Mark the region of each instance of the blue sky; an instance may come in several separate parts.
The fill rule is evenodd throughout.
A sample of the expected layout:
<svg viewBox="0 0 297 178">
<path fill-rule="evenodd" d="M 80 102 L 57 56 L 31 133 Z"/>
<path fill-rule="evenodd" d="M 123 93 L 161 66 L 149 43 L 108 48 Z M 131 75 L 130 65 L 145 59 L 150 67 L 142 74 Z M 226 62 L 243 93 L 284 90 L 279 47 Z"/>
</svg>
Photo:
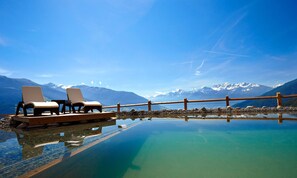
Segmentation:
<svg viewBox="0 0 297 178">
<path fill-rule="evenodd" d="M 42 84 L 50 82 L 67 85 L 83 84 L 106 87 L 116 90 L 131 91 L 144 96 L 153 95 L 157 92 L 165 92 L 179 88 L 187 90 L 227 82 L 231 83 L 246 82 L 257 83 L 272 86 L 297 78 L 297 1 L 291 0 L 260 0 L 256 1 L 224 0 L 92 0 L 85 1 L 81 0 L 0 0 L 0 75 L 4 75 L 14 78 L 27 78 Z"/>
</svg>

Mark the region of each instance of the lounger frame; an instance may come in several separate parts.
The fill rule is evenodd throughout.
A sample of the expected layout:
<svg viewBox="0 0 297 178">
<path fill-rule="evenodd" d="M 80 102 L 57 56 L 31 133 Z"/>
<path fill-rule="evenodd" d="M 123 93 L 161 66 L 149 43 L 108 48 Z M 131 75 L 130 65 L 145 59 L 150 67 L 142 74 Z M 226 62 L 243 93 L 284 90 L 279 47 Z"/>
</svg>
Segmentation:
<svg viewBox="0 0 297 178">
<path fill-rule="evenodd" d="M 32 108 L 33 110 L 33 114 L 34 116 L 38 116 L 42 114 L 42 113 L 46 111 L 50 111 L 51 115 L 54 113 L 58 115 L 59 115 L 59 108 L 34 108 L 34 105 L 32 104 L 26 104 L 22 101 L 18 103 L 16 111 L 16 115 L 18 115 L 20 112 L 21 107 L 22 109 L 25 117 L 26 116 L 28 115 L 27 109 Z"/>
<path fill-rule="evenodd" d="M 94 112 L 93 111 L 93 109 L 96 109 L 100 112 L 102 112 L 102 105 L 100 106 L 86 106 L 82 103 L 71 103 L 71 101 L 70 101 L 72 108 L 73 113 L 76 113 L 75 107 L 78 107 L 78 110 L 77 110 L 80 114 L 81 109 L 83 109 L 84 113 L 88 113 L 90 111 Z"/>
<path fill-rule="evenodd" d="M 77 111 L 80 112 L 82 108 L 84 112 L 84 113 L 88 113 L 91 110 L 93 113 L 93 109 L 97 109 L 100 112 L 102 112 L 102 106 L 98 101 L 98 103 L 94 105 L 90 105 L 89 102 L 85 102 L 81 91 L 79 88 L 68 88 L 67 90 L 66 88 L 67 97 L 71 104 L 72 109 L 75 114 L 76 110 L 75 107 L 78 107 L 78 109 Z"/>
<path fill-rule="evenodd" d="M 45 106 L 39 107 L 41 106 L 34 106 L 34 102 L 39 103 L 37 102 L 46 103 L 46 101 L 44 100 L 42 92 L 41 87 L 37 86 L 23 86 L 22 89 L 22 101 L 18 103 L 16 110 L 16 115 L 18 115 L 20 111 L 20 108 L 22 108 L 25 117 L 26 116 L 28 115 L 27 109 L 32 108 L 33 110 L 33 115 L 36 116 L 40 115 L 44 112 L 46 111 L 50 111 L 51 114 L 56 113 L 58 116 L 59 114 L 59 109 L 58 105 L 57 107 L 48 106 L 50 107 Z M 25 96 L 24 94 L 25 92 Z"/>
</svg>

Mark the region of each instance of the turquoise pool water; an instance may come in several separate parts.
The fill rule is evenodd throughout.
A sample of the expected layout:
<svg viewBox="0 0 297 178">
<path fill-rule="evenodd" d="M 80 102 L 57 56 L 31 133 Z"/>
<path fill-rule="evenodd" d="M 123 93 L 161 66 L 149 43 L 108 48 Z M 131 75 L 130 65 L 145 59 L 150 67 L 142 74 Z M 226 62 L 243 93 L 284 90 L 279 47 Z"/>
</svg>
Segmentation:
<svg viewBox="0 0 297 178">
<path fill-rule="evenodd" d="M 233 120 L 229 123 L 224 120 L 188 120 L 188 122 L 178 119 L 158 119 L 154 118 L 151 120 L 145 120 L 134 126 L 128 129 L 120 131 L 121 133 L 114 136 L 74 156 L 69 158 L 37 175 L 34 177 L 150 177 L 249 177 L 297 177 L 297 121 L 286 121 L 281 124 L 274 120 L 274 121 Z"/>
<path fill-rule="evenodd" d="M 39 177 L 141 177 L 275 177 L 297 177 L 297 122 L 296 115 L 289 114 L 277 115 L 257 114 L 259 115 L 240 115 L 228 117 L 224 116 L 208 116 L 188 117 L 177 119 L 170 118 L 134 119 L 117 120 L 95 123 L 91 123 L 24 130 L 13 129 L 9 131 L 0 130 L 0 177 L 15 177 L 21 175 Z M 42 166 L 47 165 L 53 161 L 57 161 L 52 166 L 42 172 L 38 172 Z M 127 129 L 117 127 L 123 124 L 127 125 Z M 263 120 L 249 120 L 259 118 Z"/>
</svg>

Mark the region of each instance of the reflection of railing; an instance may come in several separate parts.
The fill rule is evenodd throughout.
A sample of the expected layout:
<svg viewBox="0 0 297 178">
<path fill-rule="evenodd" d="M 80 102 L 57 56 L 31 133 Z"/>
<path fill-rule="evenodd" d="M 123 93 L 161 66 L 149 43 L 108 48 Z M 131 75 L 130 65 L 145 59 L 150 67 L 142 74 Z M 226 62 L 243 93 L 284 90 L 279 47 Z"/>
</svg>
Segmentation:
<svg viewBox="0 0 297 178">
<path fill-rule="evenodd" d="M 195 116 L 189 117 L 191 116 L 184 116 L 184 120 L 187 121 L 190 119 L 199 119 L 206 120 L 204 119 L 213 120 L 227 120 L 225 121 L 230 122 L 230 120 L 265 120 L 263 121 L 272 120 L 277 120 L 279 124 L 283 124 L 281 123 L 286 120 L 287 121 L 297 121 L 297 118 L 283 117 L 283 113 L 279 113 L 278 112 L 277 117 L 269 117 L 264 116 L 264 117 L 257 116 L 257 114 L 254 115 L 256 116 L 246 116 L 242 117 L 234 115 L 216 116 L 208 116 L 206 115 L 201 117 Z"/>
<path fill-rule="evenodd" d="M 176 101 L 160 102 L 151 102 L 150 100 L 146 103 L 128 104 L 122 105 L 119 103 L 116 105 L 107 106 L 103 106 L 103 109 L 109 109 L 116 108 L 118 113 L 119 112 L 121 111 L 121 107 L 129 107 L 142 106 L 146 106 L 148 107 L 148 111 L 151 111 L 152 107 L 152 105 L 156 105 L 175 104 L 184 104 L 184 110 L 187 110 L 188 108 L 188 103 L 192 103 L 211 102 L 216 102 L 225 101 L 226 103 L 226 107 L 230 106 L 230 101 L 250 100 L 255 100 L 272 99 L 276 99 L 277 103 L 277 106 L 282 106 L 282 99 L 285 98 L 292 98 L 297 97 L 297 94 L 285 95 L 281 95 L 280 91 L 279 93 L 278 91 L 275 96 L 263 96 L 253 97 L 235 98 L 231 98 L 228 96 L 227 96 L 224 98 L 211 99 L 195 100 L 188 100 L 186 97 L 184 100 L 180 101 Z"/>
</svg>

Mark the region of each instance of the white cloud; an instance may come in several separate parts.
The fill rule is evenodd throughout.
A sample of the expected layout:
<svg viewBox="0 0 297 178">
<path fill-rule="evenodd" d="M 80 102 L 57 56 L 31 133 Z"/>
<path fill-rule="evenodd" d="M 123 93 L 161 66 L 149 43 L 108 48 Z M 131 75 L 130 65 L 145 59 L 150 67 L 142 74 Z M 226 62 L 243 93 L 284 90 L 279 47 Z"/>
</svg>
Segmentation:
<svg viewBox="0 0 297 178">
<path fill-rule="evenodd" d="M 162 92 L 156 91 L 156 93 L 155 91 L 153 95 L 148 95 L 144 96 L 145 98 L 152 99 L 160 95 L 164 95 L 168 93 L 169 92 Z"/>
<path fill-rule="evenodd" d="M 100 80 L 99 83 L 100 87 L 102 84 L 102 82 Z"/>
<path fill-rule="evenodd" d="M 57 86 L 62 88 L 65 89 L 70 88 L 74 85 L 67 85 L 59 84 Z"/>
<path fill-rule="evenodd" d="M 275 88 L 279 87 L 283 85 L 283 83 L 280 83 L 273 86 L 273 88 Z"/>
<path fill-rule="evenodd" d="M 90 82 L 92 86 L 93 84 L 94 86 L 94 81 L 93 80 Z"/>
<path fill-rule="evenodd" d="M 10 76 L 12 73 L 12 72 L 2 68 L 0 68 L 0 75 Z"/>
<path fill-rule="evenodd" d="M 197 76 L 198 76 L 202 73 L 200 71 L 196 71 L 195 74 Z"/>
<path fill-rule="evenodd" d="M 200 71 L 204 64 L 205 60 L 203 59 L 202 63 L 196 68 L 195 75 L 197 76 L 201 74 L 201 71 Z"/>
</svg>

